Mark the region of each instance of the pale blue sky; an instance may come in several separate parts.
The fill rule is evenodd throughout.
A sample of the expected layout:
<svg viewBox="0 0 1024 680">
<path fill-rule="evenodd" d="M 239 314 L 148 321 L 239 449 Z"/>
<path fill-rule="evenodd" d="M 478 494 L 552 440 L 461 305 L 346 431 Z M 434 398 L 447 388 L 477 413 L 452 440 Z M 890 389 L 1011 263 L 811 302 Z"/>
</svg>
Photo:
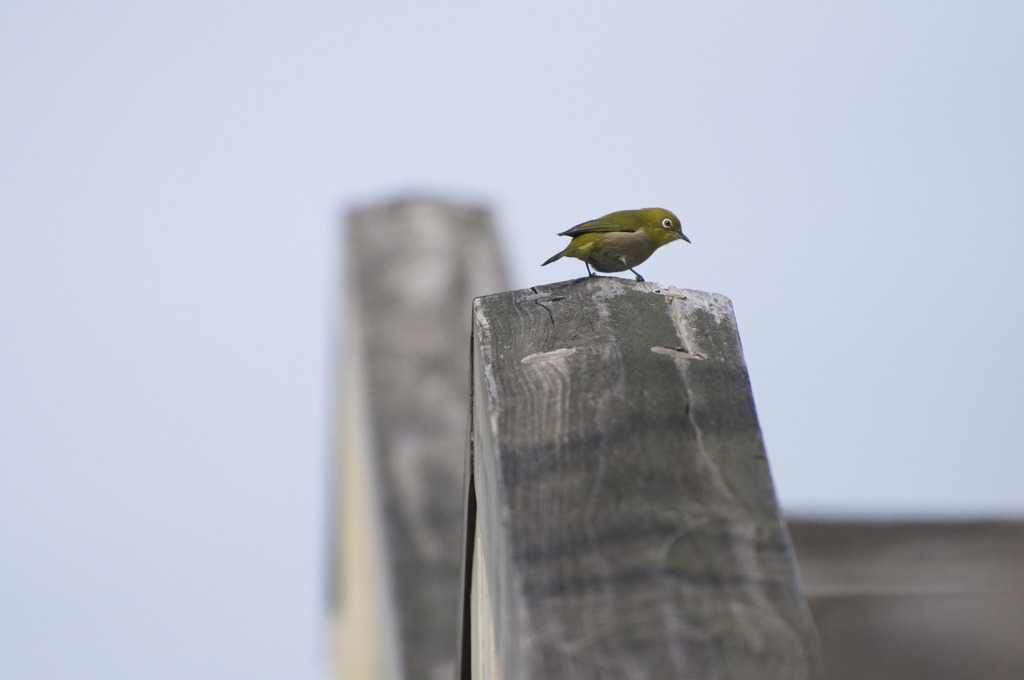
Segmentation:
<svg viewBox="0 0 1024 680">
<path fill-rule="evenodd" d="M 789 511 L 871 516 L 1024 514 L 1020 422 L 1024 324 L 1024 6 L 1017 2 L 515 3 L 150 2 L 12 2 L 0 6 L 0 543 L 0 679 L 320 678 L 325 643 L 320 616 L 333 323 L 338 297 L 337 217 L 350 206 L 417 190 L 494 205 L 516 287 L 577 277 L 585 270 L 575 260 L 537 266 L 565 243 L 555 232 L 611 210 L 660 204 L 679 213 L 694 244 L 667 247 L 640 269 L 649 280 L 724 293 L 734 300 L 773 472 L 783 504 Z"/>
</svg>

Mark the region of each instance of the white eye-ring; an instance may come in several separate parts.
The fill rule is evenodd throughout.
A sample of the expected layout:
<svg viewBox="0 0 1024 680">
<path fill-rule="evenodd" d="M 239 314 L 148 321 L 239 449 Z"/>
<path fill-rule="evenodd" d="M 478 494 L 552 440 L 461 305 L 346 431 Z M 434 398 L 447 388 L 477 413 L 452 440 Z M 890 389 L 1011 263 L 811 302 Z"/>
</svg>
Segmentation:
<svg viewBox="0 0 1024 680">
<path fill-rule="evenodd" d="M 662 226 L 667 229 L 671 229 L 673 228 L 673 224 L 671 219 L 669 218 L 664 218 L 662 222 Z"/>
</svg>

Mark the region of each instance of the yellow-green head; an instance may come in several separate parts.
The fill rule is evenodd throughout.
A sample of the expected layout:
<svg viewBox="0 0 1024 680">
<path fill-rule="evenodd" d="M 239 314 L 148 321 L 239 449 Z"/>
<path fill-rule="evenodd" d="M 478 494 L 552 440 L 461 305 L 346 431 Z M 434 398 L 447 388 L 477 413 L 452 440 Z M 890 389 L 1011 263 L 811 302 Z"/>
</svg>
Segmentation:
<svg viewBox="0 0 1024 680">
<path fill-rule="evenodd" d="M 679 218 L 670 211 L 660 208 L 643 208 L 645 209 L 618 211 L 575 226 L 558 234 L 572 237 L 571 241 L 565 249 L 545 261 L 542 266 L 566 256 L 576 258 L 585 262 L 589 275 L 594 276 L 591 267 L 600 272 L 619 272 L 628 269 L 636 275 L 637 281 L 644 281 L 643 277 L 633 268 L 648 259 L 653 252 L 662 246 L 677 240 L 691 241 L 682 233 Z"/>
</svg>

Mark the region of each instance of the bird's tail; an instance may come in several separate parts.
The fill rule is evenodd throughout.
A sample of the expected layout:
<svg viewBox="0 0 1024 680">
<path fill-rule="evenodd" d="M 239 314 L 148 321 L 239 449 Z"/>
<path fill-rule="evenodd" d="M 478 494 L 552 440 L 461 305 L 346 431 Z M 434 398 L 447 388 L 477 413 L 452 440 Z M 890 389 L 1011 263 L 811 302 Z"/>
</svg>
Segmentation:
<svg viewBox="0 0 1024 680">
<path fill-rule="evenodd" d="M 563 257 L 565 253 L 564 250 L 547 259 L 541 266 L 544 266 L 553 262 Z"/>
</svg>

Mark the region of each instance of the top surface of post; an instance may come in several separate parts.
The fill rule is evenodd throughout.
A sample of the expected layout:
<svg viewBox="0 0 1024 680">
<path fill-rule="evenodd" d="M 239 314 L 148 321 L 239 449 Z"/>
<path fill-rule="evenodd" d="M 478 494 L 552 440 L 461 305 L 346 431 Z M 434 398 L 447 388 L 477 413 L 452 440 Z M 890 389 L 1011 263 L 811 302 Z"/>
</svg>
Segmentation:
<svg viewBox="0 0 1024 680">
<path fill-rule="evenodd" d="M 474 306 L 474 425 L 476 484 L 483 551 L 495 571 L 491 576 L 498 638 L 507 645 L 500 662 L 505 678 L 774 678 L 792 680 L 814 677 L 818 653 L 817 635 L 797 577 L 791 546 L 776 502 L 730 300 L 721 295 L 596 276 L 478 298 Z"/>
</svg>

